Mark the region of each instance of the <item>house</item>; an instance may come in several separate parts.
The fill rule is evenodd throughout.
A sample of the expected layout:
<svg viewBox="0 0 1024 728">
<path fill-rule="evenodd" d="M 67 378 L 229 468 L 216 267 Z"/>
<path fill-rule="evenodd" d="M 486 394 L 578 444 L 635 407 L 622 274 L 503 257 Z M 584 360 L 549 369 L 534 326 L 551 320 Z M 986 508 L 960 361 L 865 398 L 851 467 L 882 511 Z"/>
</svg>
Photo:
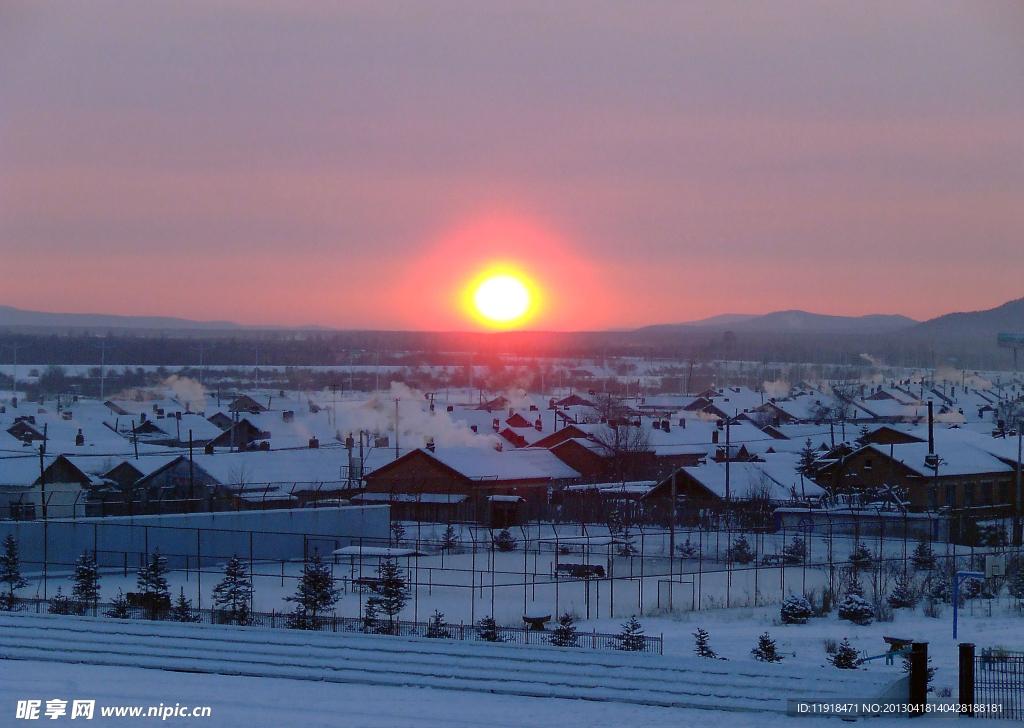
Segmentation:
<svg viewBox="0 0 1024 728">
<path fill-rule="evenodd" d="M 247 419 L 243 419 L 207 443 L 207 448 L 229 448 L 233 450 L 244 450 L 249 448 L 253 443 L 270 438 L 270 433 L 260 430 Z"/>
<path fill-rule="evenodd" d="M 264 406 L 248 395 L 241 395 L 228 404 L 228 409 L 232 412 L 243 412 L 255 415 L 268 411 L 268 407 Z"/>
<path fill-rule="evenodd" d="M 99 476 L 86 472 L 84 463 L 76 462 L 64 455 L 44 456 L 42 471 L 39 456 L 8 458 L 0 469 L 0 506 L 6 519 L 23 520 L 45 517 L 50 518 L 61 518 L 85 516 L 88 490 L 103 483 Z"/>
<path fill-rule="evenodd" d="M 517 517 L 525 518 L 528 511 L 539 512 L 547 504 L 550 490 L 579 480 L 581 475 L 544 449 L 533 449 L 499 452 L 489 448 L 456 447 L 458 448 L 417 449 L 365 475 L 365 492 L 353 499 L 362 502 L 390 502 L 398 518 L 428 518 L 444 520 L 458 517 L 494 522 L 500 510 L 507 517 L 508 506 L 495 504 L 516 502 Z M 515 496 L 516 501 L 496 500 L 491 496 Z"/>
</svg>

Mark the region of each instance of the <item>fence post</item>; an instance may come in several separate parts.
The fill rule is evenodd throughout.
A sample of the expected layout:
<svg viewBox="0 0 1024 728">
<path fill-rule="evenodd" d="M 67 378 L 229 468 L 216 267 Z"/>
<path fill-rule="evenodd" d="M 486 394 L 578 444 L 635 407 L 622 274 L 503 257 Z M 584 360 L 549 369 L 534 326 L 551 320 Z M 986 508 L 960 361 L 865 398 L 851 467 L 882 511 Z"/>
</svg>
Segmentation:
<svg viewBox="0 0 1024 728">
<path fill-rule="evenodd" d="M 910 661 L 909 702 L 911 706 L 911 717 L 920 717 L 925 715 L 927 698 L 928 667 L 927 642 L 913 642 Z"/>
<path fill-rule="evenodd" d="M 965 715 L 974 716 L 973 706 L 975 701 L 975 645 L 971 643 L 959 643 L 959 689 L 958 702 L 963 708 Z"/>
</svg>

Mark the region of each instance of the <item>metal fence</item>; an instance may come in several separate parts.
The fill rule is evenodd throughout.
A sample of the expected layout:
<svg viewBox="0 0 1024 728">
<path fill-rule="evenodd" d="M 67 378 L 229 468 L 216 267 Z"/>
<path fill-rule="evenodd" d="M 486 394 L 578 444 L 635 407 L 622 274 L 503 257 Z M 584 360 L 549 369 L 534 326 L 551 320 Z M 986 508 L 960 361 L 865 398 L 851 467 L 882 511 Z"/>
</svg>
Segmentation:
<svg viewBox="0 0 1024 728">
<path fill-rule="evenodd" d="M 301 619 L 301 628 L 296 623 L 291 612 L 247 612 L 244 626 L 302 629 L 325 632 L 428 637 L 463 641 L 490 642 L 525 645 L 552 644 L 553 630 L 496 625 L 491 639 L 487 639 L 478 625 L 452 624 L 397 620 L 342 617 L 333 614 Z M 64 613 L 81 616 L 97 616 L 148 621 L 173 621 L 206 624 L 234 624 L 227 613 L 221 610 L 192 608 L 179 612 L 164 606 L 155 610 L 151 607 L 109 603 L 83 604 L 67 600 L 57 605 L 55 613 L 53 600 L 16 598 L 12 604 L 4 602 L 9 611 L 33 612 L 37 614 Z M 622 635 L 592 632 L 577 632 L 568 639 L 561 639 L 559 646 L 601 650 L 625 650 Z M 632 651 L 663 654 L 663 636 L 641 636 L 631 637 Z"/>
<path fill-rule="evenodd" d="M 1003 719 L 1024 720 L 1024 652 L 1016 652 L 999 649 L 984 649 L 974 659 L 974 704 L 1001 705 L 999 712 L 986 712 L 982 717 Z"/>
</svg>

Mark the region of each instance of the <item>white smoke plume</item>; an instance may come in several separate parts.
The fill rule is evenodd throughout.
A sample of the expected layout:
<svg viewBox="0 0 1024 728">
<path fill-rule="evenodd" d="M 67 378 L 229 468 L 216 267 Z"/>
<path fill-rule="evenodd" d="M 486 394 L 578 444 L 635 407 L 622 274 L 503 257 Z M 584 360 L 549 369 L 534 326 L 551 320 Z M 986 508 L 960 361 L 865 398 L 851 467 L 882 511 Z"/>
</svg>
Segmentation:
<svg viewBox="0 0 1024 728">
<path fill-rule="evenodd" d="M 193 412 L 206 412 L 207 397 L 205 389 L 197 380 L 187 377 L 180 377 L 175 374 L 164 380 L 163 385 L 171 396 Z"/>
<path fill-rule="evenodd" d="M 492 434 L 476 434 L 463 422 L 453 421 L 452 414 L 439 407 L 433 412 L 429 412 L 429 401 L 422 392 L 411 388 L 403 383 L 393 382 L 386 396 L 379 392 L 366 401 L 339 403 L 337 414 L 337 428 L 343 439 L 351 432 L 354 436 L 361 430 L 394 437 L 396 408 L 394 399 L 398 399 L 399 434 L 401 447 L 421 447 L 431 438 L 438 447 L 466 446 L 492 449 L 500 440 Z"/>
<path fill-rule="evenodd" d="M 772 397 L 780 398 L 788 396 L 791 388 L 790 382 L 779 379 L 771 382 L 763 382 L 762 388 L 767 396 Z"/>
</svg>

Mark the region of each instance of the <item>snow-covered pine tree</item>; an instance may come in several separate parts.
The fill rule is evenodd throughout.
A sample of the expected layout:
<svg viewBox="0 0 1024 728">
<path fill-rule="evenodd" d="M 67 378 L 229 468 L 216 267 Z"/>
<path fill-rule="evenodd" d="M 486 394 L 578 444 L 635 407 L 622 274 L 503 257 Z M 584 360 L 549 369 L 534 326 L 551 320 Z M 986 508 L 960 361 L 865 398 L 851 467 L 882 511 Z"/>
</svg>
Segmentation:
<svg viewBox="0 0 1024 728">
<path fill-rule="evenodd" d="M 171 604 L 168 581 L 166 577 L 168 570 L 166 559 L 156 549 L 144 567 L 140 568 L 137 573 L 137 586 L 140 595 L 139 600 L 140 605 L 146 608 L 150 619 L 156 620 L 165 611 L 170 608 Z"/>
<path fill-rule="evenodd" d="M 936 565 L 936 558 L 929 542 L 925 540 L 921 540 L 915 548 L 911 557 L 911 562 L 916 571 L 929 571 L 935 569 Z"/>
<path fill-rule="evenodd" d="M 787 624 L 805 624 L 813 614 L 813 608 L 809 601 L 801 595 L 791 593 L 784 601 L 780 610 L 780 616 L 782 621 Z"/>
<path fill-rule="evenodd" d="M 478 635 L 481 640 L 489 642 L 504 642 L 498 631 L 496 623 L 493 617 L 487 616 L 478 621 L 477 629 Z"/>
<path fill-rule="evenodd" d="M 57 591 L 50 601 L 48 609 L 48 614 L 69 615 L 76 613 L 76 606 L 70 598 L 62 593 L 62 589 L 59 585 Z"/>
<path fill-rule="evenodd" d="M 759 637 L 758 646 L 752 649 L 751 652 L 757 660 L 771 663 L 780 662 L 784 659 L 778 652 L 775 642 L 770 636 L 767 631 Z"/>
<path fill-rule="evenodd" d="M 111 608 L 104 614 L 109 617 L 123 619 L 129 618 L 131 614 L 127 601 L 121 589 L 119 589 L 117 594 L 111 601 Z"/>
<path fill-rule="evenodd" d="M 617 551 L 619 556 L 628 557 L 637 553 L 634 537 L 628 526 L 624 526 L 616 538 L 619 541 Z"/>
<path fill-rule="evenodd" d="M 435 609 L 434 614 L 429 617 L 427 626 L 426 637 L 430 638 L 451 639 L 451 634 L 448 628 L 449 626 L 444 619 L 444 614 Z"/>
<path fill-rule="evenodd" d="M 618 636 L 619 642 L 620 643 L 618 649 L 625 651 L 643 651 L 646 645 L 646 641 L 643 635 L 643 629 L 636 615 L 632 615 L 629 621 L 622 625 L 622 630 Z"/>
<path fill-rule="evenodd" d="M 688 537 L 684 543 L 676 547 L 680 557 L 685 560 L 690 560 L 698 557 L 698 548 L 692 544 Z"/>
<path fill-rule="evenodd" d="M 810 477 L 813 473 L 815 469 L 815 463 L 817 459 L 817 452 L 813 447 L 811 439 L 807 438 L 805 445 L 800 452 L 799 455 L 797 471 L 805 477 Z"/>
<path fill-rule="evenodd" d="M 574 617 L 567 612 L 558 618 L 558 624 L 552 632 L 549 640 L 552 645 L 563 647 L 573 647 L 577 646 L 578 640 L 578 636 Z"/>
<path fill-rule="evenodd" d="M 457 531 L 453 525 L 449 524 L 446 528 L 442 536 L 441 543 L 441 549 L 446 550 L 450 552 L 459 546 L 460 539 Z"/>
<path fill-rule="evenodd" d="M 174 603 L 171 609 L 170 616 L 173 621 L 190 623 L 199 621 L 200 617 L 194 613 L 192 602 L 184 596 L 183 588 L 181 588 L 178 599 Z"/>
<path fill-rule="evenodd" d="M 83 613 L 87 607 L 92 606 L 94 610 L 99 601 L 100 589 L 97 563 L 91 554 L 85 552 L 76 562 L 75 572 L 72 578 L 74 582 L 72 593 L 73 600 L 79 604 Z"/>
<path fill-rule="evenodd" d="M 497 536 L 493 537 L 493 542 L 496 549 L 502 552 L 510 552 L 516 549 L 517 541 L 512 535 L 510 531 L 506 528 L 499 532 Z"/>
<path fill-rule="evenodd" d="M 844 638 L 838 646 L 836 652 L 831 656 L 827 658 L 827 661 L 839 669 L 856 669 L 859 664 L 860 656 L 856 649 L 852 647 L 847 638 Z"/>
<path fill-rule="evenodd" d="M 783 548 L 783 562 L 789 564 L 798 564 L 803 562 L 806 554 L 806 544 L 803 538 L 799 536 L 794 536 L 789 544 Z"/>
<path fill-rule="evenodd" d="M 220 623 L 227 624 L 248 625 L 251 621 L 251 611 L 250 606 L 253 593 L 253 588 L 246 564 L 236 555 L 229 559 L 225 566 L 224 576 L 220 582 L 213 590 L 213 600 L 216 620 Z"/>
<path fill-rule="evenodd" d="M 740 534 L 728 550 L 727 555 L 730 561 L 743 565 L 752 563 L 756 558 L 756 554 L 752 549 L 744 534 Z"/>
<path fill-rule="evenodd" d="M 4 585 L 7 591 L 2 596 L 1 608 L 6 611 L 12 611 L 16 609 L 17 602 L 16 592 L 28 585 L 28 581 L 22 577 L 20 570 L 20 561 L 18 541 L 12 534 L 8 534 L 3 543 L 3 553 L 0 557 L 0 584 Z"/>
<path fill-rule="evenodd" d="M 693 635 L 695 639 L 695 651 L 700 657 L 712 659 L 717 659 L 717 654 L 709 647 L 709 633 L 705 630 L 699 627 Z"/>
<path fill-rule="evenodd" d="M 893 609 L 904 608 L 913 608 L 916 604 L 918 599 L 916 590 L 912 581 L 905 577 L 901 577 L 887 599 L 888 603 Z"/>
<path fill-rule="evenodd" d="M 401 569 L 394 560 L 389 558 L 383 561 L 376 571 L 378 578 L 378 583 L 373 589 L 373 593 L 367 600 L 368 605 L 373 604 L 379 613 L 388 616 L 388 633 L 394 633 L 394 620 L 405 606 L 409 598 L 409 592 L 404 574 Z"/>
<path fill-rule="evenodd" d="M 859 431 L 858 436 L 855 441 L 856 444 L 862 447 L 866 445 L 869 438 L 871 434 L 870 428 L 865 424 L 860 427 Z"/>
<path fill-rule="evenodd" d="M 856 570 L 865 570 L 869 568 L 873 562 L 872 554 L 865 544 L 858 541 L 848 559 L 852 567 Z"/>
<path fill-rule="evenodd" d="M 295 595 L 284 599 L 297 604 L 293 617 L 294 629 L 318 629 L 318 615 L 334 606 L 340 598 L 340 592 L 335 587 L 329 566 L 325 563 L 317 552 L 303 568 L 303 573 Z"/>
</svg>

